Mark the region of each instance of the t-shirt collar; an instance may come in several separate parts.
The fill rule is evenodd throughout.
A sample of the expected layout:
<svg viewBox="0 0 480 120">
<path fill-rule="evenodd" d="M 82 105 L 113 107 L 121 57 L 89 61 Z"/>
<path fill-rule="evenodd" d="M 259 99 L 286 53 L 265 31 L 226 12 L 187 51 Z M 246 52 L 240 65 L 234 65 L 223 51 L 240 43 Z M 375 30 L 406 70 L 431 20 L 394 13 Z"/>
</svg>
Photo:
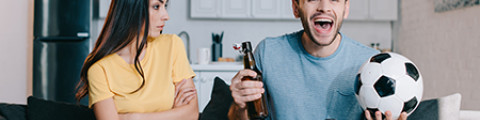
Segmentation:
<svg viewBox="0 0 480 120">
<path fill-rule="evenodd" d="M 300 50 L 301 50 L 304 55 L 311 59 L 316 60 L 326 61 L 335 58 L 342 50 L 344 45 L 344 40 L 345 36 L 340 32 L 338 33 L 341 35 L 341 39 L 339 47 L 335 51 L 332 55 L 325 57 L 317 57 L 312 55 L 306 51 L 301 41 L 304 30 L 301 30 L 297 32 L 289 39 L 296 39 Z"/>
</svg>

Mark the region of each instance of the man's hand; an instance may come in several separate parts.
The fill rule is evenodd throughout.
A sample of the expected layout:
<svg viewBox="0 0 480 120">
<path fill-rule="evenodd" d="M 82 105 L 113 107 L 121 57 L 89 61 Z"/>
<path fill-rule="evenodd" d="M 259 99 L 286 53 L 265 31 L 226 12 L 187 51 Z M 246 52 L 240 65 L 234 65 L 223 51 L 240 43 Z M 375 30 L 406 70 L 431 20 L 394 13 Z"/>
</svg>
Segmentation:
<svg viewBox="0 0 480 120">
<path fill-rule="evenodd" d="M 241 79 L 246 76 L 255 77 L 257 76 L 257 73 L 253 71 L 248 69 L 245 69 L 238 72 L 235 77 L 233 77 L 231 82 L 230 89 L 232 92 L 232 96 L 236 105 L 242 109 L 246 107 L 246 102 L 249 102 L 260 99 L 262 95 L 265 91 L 263 87 L 263 83 L 260 81 L 252 81 L 246 80 L 248 81 L 242 81 Z"/>
<path fill-rule="evenodd" d="M 182 106 L 187 104 L 197 96 L 196 91 L 197 90 L 193 87 L 185 87 L 187 80 L 185 79 L 180 82 L 176 84 L 175 85 L 175 91 L 174 108 Z"/>
<path fill-rule="evenodd" d="M 382 113 L 380 111 L 376 111 L 375 114 L 375 120 L 382 120 Z M 387 111 L 385 112 L 386 120 L 393 120 L 391 111 Z M 402 112 L 399 117 L 398 120 L 406 120 L 407 118 L 407 114 L 406 112 Z M 374 118 L 372 118 L 369 111 L 365 110 L 365 115 L 367 120 L 374 120 Z"/>
</svg>

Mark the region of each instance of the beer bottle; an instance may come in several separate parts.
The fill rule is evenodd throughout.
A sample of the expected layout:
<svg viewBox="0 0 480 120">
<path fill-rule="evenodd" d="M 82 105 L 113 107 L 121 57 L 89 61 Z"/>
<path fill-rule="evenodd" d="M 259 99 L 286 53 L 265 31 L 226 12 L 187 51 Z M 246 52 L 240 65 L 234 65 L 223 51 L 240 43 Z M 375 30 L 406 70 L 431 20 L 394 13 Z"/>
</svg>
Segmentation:
<svg viewBox="0 0 480 120">
<path fill-rule="evenodd" d="M 251 43 L 248 41 L 242 43 L 242 53 L 244 53 L 244 59 L 243 57 L 244 67 L 245 69 L 249 69 L 255 71 L 258 75 L 255 77 L 246 76 L 242 78 L 242 81 L 249 80 L 258 81 L 262 81 L 262 75 L 261 73 L 256 66 L 256 65 L 252 51 Z M 268 115 L 268 111 L 266 105 L 266 98 L 262 92 L 262 97 L 259 99 L 251 102 L 247 102 L 247 107 L 248 115 L 250 119 L 263 119 L 267 117 Z"/>
</svg>

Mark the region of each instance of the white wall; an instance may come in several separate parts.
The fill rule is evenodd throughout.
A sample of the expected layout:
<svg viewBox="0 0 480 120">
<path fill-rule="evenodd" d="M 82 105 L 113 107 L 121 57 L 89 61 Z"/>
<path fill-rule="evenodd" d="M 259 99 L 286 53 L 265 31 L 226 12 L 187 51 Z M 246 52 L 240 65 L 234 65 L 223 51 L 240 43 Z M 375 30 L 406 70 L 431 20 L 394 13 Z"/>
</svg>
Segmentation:
<svg viewBox="0 0 480 120">
<path fill-rule="evenodd" d="M 1 17 L 0 22 L 0 89 L 0 103 L 9 103 L 26 104 L 26 98 L 28 94 L 31 94 L 31 87 L 26 86 L 31 86 L 31 82 L 26 82 L 31 80 L 32 45 L 33 35 L 33 0 L 10 0 L 0 2 L 0 13 Z"/>
<path fill-rule="evenodd" d="M 400 53 L 411 59 L 419 68 L 423 76 L 424 82 L 424 98 L 435 98 L 455 93 L 461 93 L 462 97 L 462 102 L 461 109 L 480 110 L 480 93 L 477 91 L 480 85 L 480 78 L 477 76 L 480 72 L 480 33 L 480 17 L 479 13 L 480 9 L 479 5 L 470 7 L 457 9 L 439 13 L 434 12 L 434 0 L 403 0 L 401 4 L 401 15 L 398 41 L 395 41 L 396 50 Z"/>
</svg>

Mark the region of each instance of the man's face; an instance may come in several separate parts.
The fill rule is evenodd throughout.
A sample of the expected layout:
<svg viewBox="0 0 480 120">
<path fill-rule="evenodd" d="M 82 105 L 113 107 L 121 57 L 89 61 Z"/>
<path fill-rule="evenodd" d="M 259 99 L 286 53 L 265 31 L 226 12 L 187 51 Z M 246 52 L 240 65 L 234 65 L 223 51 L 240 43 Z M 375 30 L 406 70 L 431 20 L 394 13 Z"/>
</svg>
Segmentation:
<svg viewBox="0 0 480 120">
<path fill-rule="evenodd" d="M 331 44 L 335 39 L 342 24 L 343 19 L 347 18 L 348 14 L 349 6 L 349 0 L 292 0 L 293 2 L 294 12 L 295 16 L 301 18 L 304 29 L 310 40 L 320 46 L 327 46 Z M 295 2 L 298 1 L 298 4 Z"/>
</svg>

